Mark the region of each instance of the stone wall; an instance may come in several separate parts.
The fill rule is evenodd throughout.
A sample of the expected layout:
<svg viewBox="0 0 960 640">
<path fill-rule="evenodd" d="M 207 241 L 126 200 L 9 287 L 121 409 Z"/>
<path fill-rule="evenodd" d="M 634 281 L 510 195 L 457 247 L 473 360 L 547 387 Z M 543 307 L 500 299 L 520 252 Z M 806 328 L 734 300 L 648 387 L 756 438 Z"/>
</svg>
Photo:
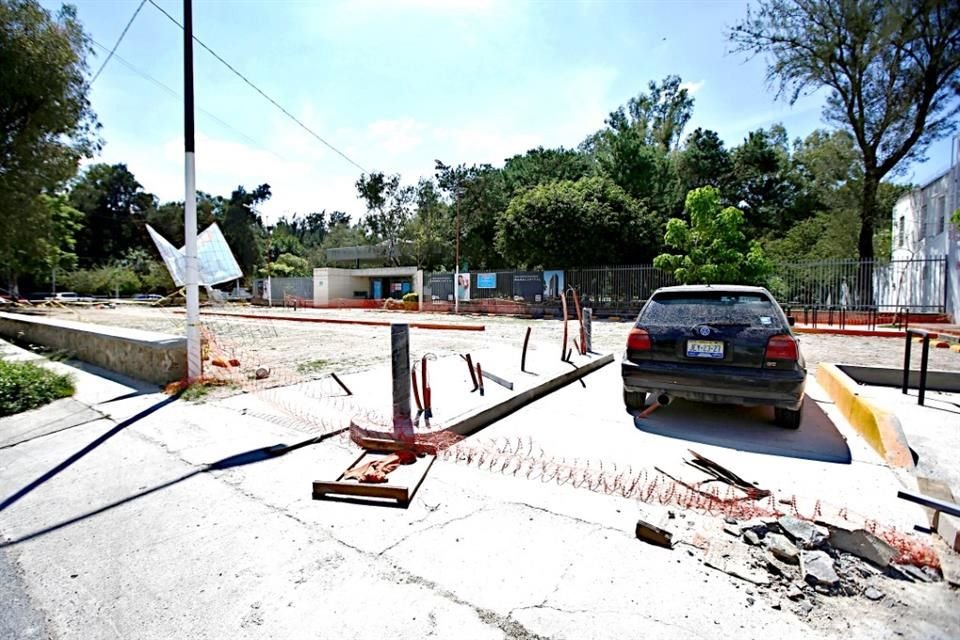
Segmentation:
<svg viewBox="0 0 960 640">
<path fill-rule="evenodd" d="M 186 378 L 186 339 L 172 335 L 124 328 L 112 327 L 37 316 L 0 312 L 0 337 L 21 340 L 68 352 L 72 357 L 132 377 L 159 384 L 164 384 Z"/>
</svg>

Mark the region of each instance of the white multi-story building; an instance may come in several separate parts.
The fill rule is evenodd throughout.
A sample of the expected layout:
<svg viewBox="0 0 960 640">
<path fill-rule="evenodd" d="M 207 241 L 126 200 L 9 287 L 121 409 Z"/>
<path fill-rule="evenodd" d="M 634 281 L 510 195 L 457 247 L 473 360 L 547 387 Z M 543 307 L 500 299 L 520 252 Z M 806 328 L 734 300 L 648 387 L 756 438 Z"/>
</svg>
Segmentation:
<svg viewBox="0 0 960 640">
<path fill-rule="evenodd" d="M 960 136 L 954 139 L 953 156 L 950 169 L 920 188 L 901 197 L 893 208 L 892 260 L 895 266 L 892 272 L 893 286 L 903 300 L 920 300 L 923 305 L 937 306 L 942 304 L 953 322 L 960 322 L 960 236 L 956 225 L 951 223 L 951 216 L 960 206 L 960 164 L 957 160 L 960 155 Z M 936 268 L 935 259 L 946 260 L 945 269 Z M 924 265 L 922 270 L 906 268 L 914 262 Z"/>
</svg>

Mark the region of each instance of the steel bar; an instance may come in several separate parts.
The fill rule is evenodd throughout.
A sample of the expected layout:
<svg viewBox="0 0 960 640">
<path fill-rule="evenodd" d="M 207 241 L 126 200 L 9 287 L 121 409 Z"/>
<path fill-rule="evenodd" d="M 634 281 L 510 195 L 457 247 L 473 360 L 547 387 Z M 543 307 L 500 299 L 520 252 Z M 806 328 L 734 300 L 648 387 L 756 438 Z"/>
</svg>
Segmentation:
<svg viewBox="0 0 960 640">
<path fill-rule="evenodd" d="M 348 396 L 353 396 L 352 392 L 345 384 L 336 374 L 331 372 L 331 376 L 338 385 L 346 392 Z"/>
<path fill-rule="evenodd" d="M 514 386 L 512 382 L 509 381 L 487 371 L 482 371 L 482 376 L 512 391 Z"/>
<path fill-rule="evenodd" d="M 526 358 L 528 346 L 529 341 L 531 332 L 531 327 L 527 327 L 527 328 L 523 344 L 522 356 L 521 361 L 521 371 L 526 373 Z"/>
<path fill-rule="evenodd" d="M 899 490 L 897 496 L 898 498 L 924 506 L 956 517 L 960 517 L 960 505 L 906 490 Z"/>
</svg>

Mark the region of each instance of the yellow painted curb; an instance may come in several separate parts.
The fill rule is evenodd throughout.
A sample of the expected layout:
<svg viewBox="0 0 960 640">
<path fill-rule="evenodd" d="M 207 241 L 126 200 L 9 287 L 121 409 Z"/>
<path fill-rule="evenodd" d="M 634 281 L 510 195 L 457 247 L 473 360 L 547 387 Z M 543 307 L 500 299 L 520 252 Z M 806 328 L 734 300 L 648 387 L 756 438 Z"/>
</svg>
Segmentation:
<svg viewBox="0 0 960 640">
<path fill-rule="evenodd" d="M 826 363 L 818 363 L 817 381 L 829 394 L 842 414 L 871 447 L 891 465 L 908 468 L 914 468 L 913 459 L 905 436 L 896 417 L 867 399 L 860 397 L 854 381 L 835 365 Z"/>
<path fill-rule="evenodd" d="M 950 347 L 950 351 L 956 352 L 960 352 L 960 344 L 955 344 Z"/>
</svg>

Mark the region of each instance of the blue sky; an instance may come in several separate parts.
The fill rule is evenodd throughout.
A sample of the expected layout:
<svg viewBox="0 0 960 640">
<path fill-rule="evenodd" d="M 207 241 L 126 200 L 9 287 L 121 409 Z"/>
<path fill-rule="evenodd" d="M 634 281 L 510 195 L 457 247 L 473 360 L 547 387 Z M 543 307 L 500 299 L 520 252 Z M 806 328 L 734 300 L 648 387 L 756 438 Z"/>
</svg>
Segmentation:
<svg viewBox="0 0 960 640">
<path fill-rule="evenodd" d="M 766 84 L 764 62 L 729 53 L 724 31 L 745 13 L 746 2 L 615 2 L 564 0 L 533 2 L 489 0 L 379 0 L 310 1 L 194 0 L 194 34 L 319 134 L 366 169 L 400 173 L 408 184 L 433 173 L 434 158 L 449 163 L 501 163 L 508 157 L 539 145 L 573 147 L 602 125 L 607 114 L 653 81 L 675 73 L 687 83 L 697 100 L 688 133 L 698 126 L 716 130 L 730 147 L 739 143 L 748 131 L 782 121 L 792 139 L 821 126 L 822 94 L 803 98 L 791 107 Z M 306 133 L 199 47 L 195 47 L 198 189 L 225 195 L 238 185 L 271 184 L 274 196 L 261 210 L 266 218 L 325 209 L 343 209 L 358 217 L 364 210 L 353 189 L 359 171 Z M 164 200 L 183 199 L 182 108 L 180 99 L 113 58 L 93 87 L 90 99 L 103 127 L 104 150 L 98 161 L 126 163 L 145 187 Z M 148 2 L 116 52 L 121 59 L 177 92 L 182 93 L 182 32 Z M 139 0 L 73 0 L 86 30 L 98 44 L 111 48 Z M 928 162 L 911 166 L 901 179 L 923 182 L 949 167 L 950 142 L 942 141 L 930 149 Z M 180 0 L 156 0 L 174 16 L 183 16 Z M 107 53 L 97 46 L 91 69 L 97 69 Z M 41 0 L 50 9 L 61 3 Z"/>
</svg>

